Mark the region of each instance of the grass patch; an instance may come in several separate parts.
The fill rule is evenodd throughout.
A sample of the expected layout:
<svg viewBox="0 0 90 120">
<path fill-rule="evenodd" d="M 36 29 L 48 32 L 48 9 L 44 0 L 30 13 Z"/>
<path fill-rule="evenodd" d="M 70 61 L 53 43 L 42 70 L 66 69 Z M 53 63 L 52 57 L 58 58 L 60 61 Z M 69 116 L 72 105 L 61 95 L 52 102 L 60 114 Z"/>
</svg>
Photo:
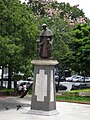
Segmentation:
<svg viewBox="0 0 90 120">
<path fill-rule="evenodd" d="M 15 94 L 15 90 L 14 89 L 10 89 L 2 88 L 4 89 L 0 90 L 0 95 L 7 95 L 8 96 L 13 94 L 14 92 Z"/>
<path fill-rule="evenodd" d="M 56 96 L 56 100 L 61 101 L 66 101 L 75 102 L 86 103 L 90 103 L 90 97 L 86 96 L 80 97 L 82 96 Z"/>
<path fill-rule="evenodd" d="M 61 95 L 57 95 L 56 98 L 57 101 L 67 101 L 74 102 L 85 103 L 89 103 L 90 105 L 90 96 L 79 96 L 79 92 L 90 92 L 90 89 L 85 89 L 81 90 L 73 90 L 69 92 L 62 93 Z"/>
<path fill-rule="evenodd" d="M 90 92 L 90 89 L 81 89 L 77 90 L 72 90 L 68 92 L 70 93 L 74 93 L 85 92 Z"/>
<path fill-rule="evenodd" d="M 7 88 L 0 90 L 3 92 L 14 92 L 16 90 L 12 89 L 5 89 Z"/>
<path fill-rule="evenodd" d="M 18 89 L 11 89 L 3 88 L 0 90 L 0 94 L 1 96 L 4 95 L 10 96 L 11 94 L 11 96 L 16 95 L 18 95 L 17 90 Z M 32 94 L 32 88 L 29 88 L 31 89 L 27 92 L 30 94 Z"/>
</svg>

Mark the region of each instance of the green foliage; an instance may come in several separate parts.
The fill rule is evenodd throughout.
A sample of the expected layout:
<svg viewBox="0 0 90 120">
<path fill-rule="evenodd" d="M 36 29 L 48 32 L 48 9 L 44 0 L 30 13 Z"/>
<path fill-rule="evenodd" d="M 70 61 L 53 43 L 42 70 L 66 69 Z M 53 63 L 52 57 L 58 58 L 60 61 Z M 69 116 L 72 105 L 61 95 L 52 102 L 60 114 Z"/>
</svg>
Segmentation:
<svg viewBox="0 0 90 120">
<path fill-rule="evenodd" d="M 0 91 L 0 95 L 2 95 L 5 96 L 3 95 L 7 96 L 14 95 L 15 90 L 13 89 L 4 89 L 4 88 Z"/>
<path fill-rule="evenodd" d="M 61 60 L 64 56 L 65 55 L 69 52 L 69 49 L 67 44 L 66 43 L 68 42 L 69 38 L 68 31 L 69 29 L 68 24 L 58 17 L 53 18 L 55 19 L 53 25 L 52 24 L 51 29 L 52 29 L 54 33 L 54 36 L 53 40 L 54 38 L 53 43 L 53 52 L 52 54 L 55 60 L 56 58 L 61 64 Z"/>
<path fill-rule="evenodd" d="M 36 19 L 34 16 L 33 12 L 31 10 L 27 5 L 23 4 L 21 4 L 19 0 L 13 0 L 15 1 L 9 0 L 1 0 L 0 3 L 0 11 L 3 11 L 1 12 L 0 13 L 0 61 L 1 61 L 0 65 L 7 65 L 7 64 L 11 66 L 11 72 L 13 72 L 18 73 L 19 71 L 23 72 L 23 70 L 27 71 L 26 69 L 29 63 L 30 64 L 32 63 L 28 62 L 30 63 L 27 62 L 29 61 L 36 56 L 36 50 L 35 52 L 36 47 L 35 45 L 37 34 L 38 36 L 38 31 Z M 24 66 L 22 71 L 22 66 Z M 31 75 L 31 71 L 29 71 L 29 72 Z M 30 68 L 31 70 L 31 67 Z"/>
<path fill-rule="evenodd" d="M 72 48 L 73 54 L 72 52 L 73 60 L 77 62 L 73 62 L 75 63 L 73 65 L 72 63 L 72 68 L 76 68 L 74 67 L 73 67 L 74 65 L 77 66 L 77 71 L 83 73 L 84 70 L 85 74 L 86 75 L 90 75 L 90 63 L 89 65 L 90 61 L 90 25 L 86 24 L 80 24 L 82 25 L 78 24 L 80 25 L 75 26 L 73 30 L 72 35 L 74 39 L 69 42 L 71 43 L 69 43 L 71 50 Z"/>
</svg>

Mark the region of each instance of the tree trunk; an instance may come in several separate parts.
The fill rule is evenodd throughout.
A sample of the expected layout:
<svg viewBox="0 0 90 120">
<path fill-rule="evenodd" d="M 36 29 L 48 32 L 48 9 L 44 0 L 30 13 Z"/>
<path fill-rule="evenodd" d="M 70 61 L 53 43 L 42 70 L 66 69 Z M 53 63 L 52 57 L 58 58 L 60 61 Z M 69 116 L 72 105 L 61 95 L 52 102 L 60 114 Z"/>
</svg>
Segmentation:
<svg viewBox="0 0 90 120">
<path fill-rule="evenodd" d="M 1 81 L 1 88 L 3 88 L 3 67 L 2 65 L 2 70 Z"/>
<path fill-rule="evenodd" d="M 1 94 L 2 94 L 3 82 L 3 68 L 2 66 L 2 70 L 1 79 L 1 87 L 0 85 Z"/>
<path fill-rule="evenodd" d="M 11 81 L 12 69 L 10 68 L 12 68 L 10 64 L 8 67 L 8 89 L 11 89 Z"/>
<path fill-rule="evenodd" d="M 14 80 L 14 89 L 18 88 L 17 87 L 17 82 L 18 81 Z"/>
</svg>

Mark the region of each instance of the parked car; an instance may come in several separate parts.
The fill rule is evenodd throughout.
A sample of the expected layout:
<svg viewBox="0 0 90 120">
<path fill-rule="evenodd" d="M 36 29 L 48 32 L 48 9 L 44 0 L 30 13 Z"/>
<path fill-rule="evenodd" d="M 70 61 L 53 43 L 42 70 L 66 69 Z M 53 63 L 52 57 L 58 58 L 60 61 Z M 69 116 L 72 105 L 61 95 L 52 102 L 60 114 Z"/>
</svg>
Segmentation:
<svg viewBox="0 0 90 120">
<path fill-rule="evenodd" d="M 28 77 L 28 81 L 33 81 L 34 78 L 32 77 Z"/>
<path fill-rule="evenodd" d="M 72 85 L 72 90 L 81 89 L 90 88 L 90 84 L 82 83 L 78 82 Z"/>
<path fill-rule="evenodd" d="M 85 82 L 90 82 L 90 77 L 85 77 Z"/>
<path fill-rule="evenodd" d="M 19 85 L 24 83 L 28 83 L 32 84 L 33 82 L 34 81 L 29 81 L 23 80 L 19 80 L 18 82 L 17 80 L 17 85 Z"/>
<path fill-rule="evenodd" d="M 70 77 L 66 77 L 66 81 L 69 82 L 78 82 L 83 81 L 84 77 L 79 75 L 74 75 Z"/>
<path fill-rule="evenodd" d="M 83 76 L 77 81 L 80 82 L 90 82 L 90 77 L 83 77 Z M 74 82 L 74 79 L 73 80 Z"/>
</svg>

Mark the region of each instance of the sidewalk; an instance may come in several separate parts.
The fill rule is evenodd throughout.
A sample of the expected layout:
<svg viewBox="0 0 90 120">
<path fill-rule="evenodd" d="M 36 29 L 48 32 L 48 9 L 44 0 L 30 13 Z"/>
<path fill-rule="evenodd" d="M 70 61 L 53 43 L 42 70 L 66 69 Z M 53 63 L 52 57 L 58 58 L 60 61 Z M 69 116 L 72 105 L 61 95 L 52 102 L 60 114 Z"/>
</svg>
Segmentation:
<svg viewBox="0 0 90 120">
<path fill-rule="evenodd" d="M 7 111 L 4 107 L 1 111 L 0 109 L 0 120 L 90 120 L 90 105 L 82 104 L 73 103 L 65 102 L 56 102 L 56 106 L 57 110 L 59 113 L 59 114 L 51 116 L 46 116 L 36 115 L 28 114 L 29 110 L 30 112 L 31 96 L 27 95 L 25 98 L 13 97 L 0 98 L 0 104 L 2 104 L 2 106 L 0 106 L 1 107 L 3 107 L 3 105 L 8 105 L 8 109 L 9 108 Z M 16 109 L 16 105 L 21 105 L 22 107 L 18 110 Z M 9 107 L 12 106 L 14 107 Z"/>
</svg>

